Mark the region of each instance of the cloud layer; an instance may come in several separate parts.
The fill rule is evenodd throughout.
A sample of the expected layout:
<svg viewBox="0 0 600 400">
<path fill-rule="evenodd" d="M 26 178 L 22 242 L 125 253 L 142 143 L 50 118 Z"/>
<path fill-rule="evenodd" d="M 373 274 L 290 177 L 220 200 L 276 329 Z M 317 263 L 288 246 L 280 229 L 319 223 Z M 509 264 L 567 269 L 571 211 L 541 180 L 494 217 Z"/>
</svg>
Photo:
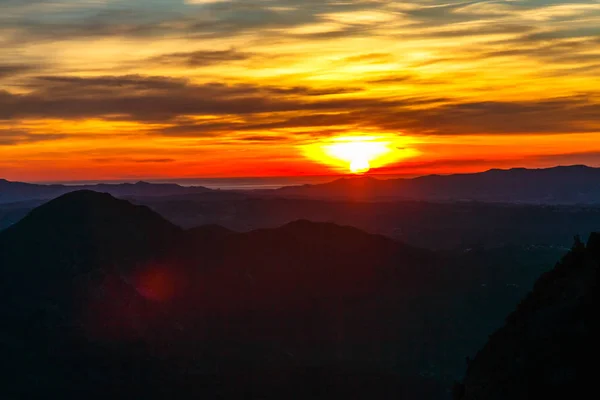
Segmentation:
<svg viewBox="0 0 600 400">
<path fill-rule="evenodd" d="M 250 167 L 252 174 L 328 173 L 303 161 L 297 146 L 338 135 L 383 134 L 407 138 L 420 153 L 415 165 L 447 170 L 478 169 L 469 153 L 474 146 L 493 160 L 479 163 L 480 168 L 522 159 L 525 165 L 578 160 L 595 163 L 593 155 L 600 147 L 600 1 L 516 0 L 463 1 L 307 0 L 156 0 L 151 2 L 115 0 L 0 0 L 0 44 L 4 53 L 0 65 L 0 175 L 37 176 L 52 163 L 87 173 L 91 164 L 113 177 L 122 168 L 132 168 L 135 174 L 150 173 L 221 175 L 241 174 Z M 512 157 L 509 143 L 530 143 L 527 154 L 518 148 Z M 172 169 L 152 170 L 154 164 L 170 165 Z M 31 160 L 27 167 L 19 166 L 17 160 Z M 236 159 L 239 171 L 231 170 Z"/>
</svg>

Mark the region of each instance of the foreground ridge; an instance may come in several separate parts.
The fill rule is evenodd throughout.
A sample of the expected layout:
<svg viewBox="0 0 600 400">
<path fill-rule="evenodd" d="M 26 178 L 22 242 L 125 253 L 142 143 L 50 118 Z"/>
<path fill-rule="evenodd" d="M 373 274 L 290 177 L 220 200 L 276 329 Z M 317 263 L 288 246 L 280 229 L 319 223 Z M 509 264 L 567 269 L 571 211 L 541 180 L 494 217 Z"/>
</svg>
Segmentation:
<svg viewBox="0 0 600 400">
<path fill-rule="evenodd" d="M 486 345 L 469 364 L 464 384 L 455 386 L 455 398 L 463 400 L 478 400 L 550 398 L 571 398 L 578 393 L 582 394 L 596 386 L 593 366 L 596 361 L 592 351 L 598 338 L 598 271 L 600 263 L 600 233 L 591 234 L 587 246 L 577 237 L 573 248 L 553 270 L 543 275 L 536 284 L 533 290 L 507 319 L 505 326 L 492 335 Z"/>
</svg>

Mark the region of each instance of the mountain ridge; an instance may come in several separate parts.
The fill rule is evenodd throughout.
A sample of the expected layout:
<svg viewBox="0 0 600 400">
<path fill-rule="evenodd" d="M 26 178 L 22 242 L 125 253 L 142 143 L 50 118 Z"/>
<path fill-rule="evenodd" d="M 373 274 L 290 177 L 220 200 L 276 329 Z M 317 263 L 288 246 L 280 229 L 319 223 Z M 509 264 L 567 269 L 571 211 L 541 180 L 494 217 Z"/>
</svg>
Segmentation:
<svg viewBox="0 0 600 400">
<path fill-rule="evenodd" d="M 7 181 L 6 179 L 0 179 L 0 203 L 7 203 L 24 201 L 29 200 L 49 200 L 71 192 L 87 190 L 112 194 L 119 197 L 136 196 L 165 196 L 208 193 L 213 192 L 211 189 L 200 186 L 193 186 L 187 187 L 176 184 L 162 183 L 152 183 L 141 181 L 134 183 L 102 183 L 90 185 L 71 185 L 49 184 L 49 185 Z"/>
<path fill-rule="evenodd" d="M 323 184 L 286 187 L 263 193 L 283 197 L 294 197 L 343 199 L 369 201 L 411 200 L 441 202 L 471 201 L 478 202 L 546 204 L 600 204 L 600 169 L 581 165 L 534 169 L 519 168 L 505 169 L 492 169 L 479 173 L 440 175 L 429 175 L 412 178 L 399 178 L 380 180 L 370 176 L 347 177 Z"/>
<path fill-rule="evenodd" d="M 8 203 L 29 200 L 41 200 L 54 198 L 66 193 L 79 190 L 91 190 L 109 193 L 119 197 L 150 197 L 218 194 L 218 198 L 231 194 L 286 197 L 302 197 L 370 201 L 407 200 L 447 202 L 466 201 L 547 204 L 600 204 L 600 168 L 582 165 L 530 169 L 526 168 L 492 169 L 483 172 L 442 175 L 436 174 L 410 178 L 379 179 L 372 176 L 343 177 L 327 183 L 283 187 L 278 189 L 237 191 L 215 190 L 200 186 L 184 186 L 166 183 L 162 184 L 140 181 L 135 183 L 80 185 L 44 185 L 9 181 L 0 178 L 0 203 Z"/>
</svg>

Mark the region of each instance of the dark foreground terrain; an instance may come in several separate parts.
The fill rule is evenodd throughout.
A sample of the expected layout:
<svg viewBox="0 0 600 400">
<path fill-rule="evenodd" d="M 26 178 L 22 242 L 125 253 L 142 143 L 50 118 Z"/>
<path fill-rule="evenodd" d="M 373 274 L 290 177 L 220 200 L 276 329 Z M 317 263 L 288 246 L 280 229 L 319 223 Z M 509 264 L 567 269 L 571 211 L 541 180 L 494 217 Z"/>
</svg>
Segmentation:
<svg viewBox="0 0 600 400">
<path fill-rule="evenodd" d="M 95 192 L 81 191 L 65 195 L 34 210 L 20 222 L 0 233 L 0 265 L 3 277 L 0 287 L 0 309 L 3 325 L 0 343 L 6 364 L 2 389 L 13 398 L 116 396 L 134 398 L 193 398 L 197 395 L 220 398 L 373 398 L 439 399 L 449 396 L 450 382 L 460 377 L 466 355 L 473 355 L 548 265 L 543 260 L 531 264 L 474 250 L 460 257 L 444 255 L 404 245 L 382 236 L 367 234 L 357 229 L 330 224 L 298 221 L 279 228 L 239 234 L 214 225 L 184 231 L 147 208 Z"/>
<path fill-rule="evenodd" d="M 82 191 L 71 193 L 43 205 L 0 234 L 0 316 L 4 324 L 0 334 L 0 347 L 4 356 L 3 391 L 10 398 L 164 398 L 273 398 L 441 399 L 450 397 L 451 382 L 461 378 L 467 355 L 472 357 L 530 288 L 537 277 L 553 265 L 546 250 L 524 261 L 514 253 L 475 250 L 459 255 L 441 254 L 405 245 L 384 237 L 333 224 L 297 221 L 278 228 L 239 233 L 214 225 L 184 231 L 149 209 L 100 193 Z"/>
<path fill-rule="evenodd" d="M 598 302 L 598 272 L 600 264 L 600 234 L 593 234 L 586 245 L 577 242 L 573 249 L 552 271 L 546 273 L 537 282 L 533 290 L 508 317 L 504 326 L 491 336 L 488 342 L 469 365 L 464 384 L 455 386 L 455 398 L 467 400 L 536 399 L 563 399 L 586 398 L 597 395 L 597 354 L 599 333 Z"/>
</svg>

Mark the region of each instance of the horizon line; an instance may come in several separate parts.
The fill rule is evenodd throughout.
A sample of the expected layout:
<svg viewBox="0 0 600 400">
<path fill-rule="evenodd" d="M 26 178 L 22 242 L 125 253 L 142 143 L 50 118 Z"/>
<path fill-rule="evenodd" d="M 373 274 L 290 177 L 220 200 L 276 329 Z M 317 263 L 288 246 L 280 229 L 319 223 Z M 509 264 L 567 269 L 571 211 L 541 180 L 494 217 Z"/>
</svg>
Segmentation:
<svg viewBox="0 0 600 400">
<path fill-rule="evenodd" d="M 569 164 L 567 165 L 559 164 L 554 166 L 534 168 L 526 167 L 491 168 L 474 172 L 459 172 L 443 174 L 438 173 L 432 174 L 398 174 L 378 173 L 374 172 L 361 174 L 351 174 L 311 175 L 299 175 L 257 176 L 205 177 L 179 177 L 157 178 L 126 178 L 78 180 L 66 181 L 57 180 L 25 181 L 4 179 L 0 177 L 0 181 L 41 185 L 63 185 L 67 186 L 109 184 L 134 184 L 139 183 L 162 184 L 177 184 L 187 181 L 211 181 L 215 182 L 222 181 L 245 180 L 263 180 L 294 179 L 298 180 L 307 179 L 351 179 L 383 177 L 389 177 L 381 180 L 400 179 L 412 179 L 433 176 L 440 176 L 475 175 L 495 171 L 528 170 L 547 170 L 559 168 L 566 168 L 583 167 L 593 169 L 598 169 L 599 167 L 583 164 Z M 297 186 L 293 184 L 289 186 Z"/>
</svg>

